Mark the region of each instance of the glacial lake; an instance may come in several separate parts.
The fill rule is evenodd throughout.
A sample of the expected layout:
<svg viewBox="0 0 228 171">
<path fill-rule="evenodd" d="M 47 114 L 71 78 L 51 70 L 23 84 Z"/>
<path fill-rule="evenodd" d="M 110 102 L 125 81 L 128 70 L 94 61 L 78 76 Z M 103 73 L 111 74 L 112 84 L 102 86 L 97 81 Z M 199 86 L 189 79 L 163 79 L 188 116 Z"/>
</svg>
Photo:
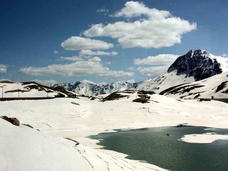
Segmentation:
<svg viewBox="0 0 228 171">
<path fill-rule="evenodd" d="M 200 134 L 213 132 L 217 134 L 228 134 L 228 129 L 216 129 L 204 127 L 199 127 L 186 126 L 182 127 L 170 127 L 148 128 L 144 129 L 121 131 L 123 130 L 115 130 L 118 132 L 110 133 L 103 133 L 90 137 L 92 138 L 101 140 L 97 143 L 105 149 L 112 150 L 123 153 L 129 156 L 126 158 L 144 161 L 158 166 L 169 170 L 178 171 L 228 171 L 228 141 L 222 140 L 218 140 L 212 143 L 206 144 L 200 144 L 188 143 L 178 140 L 182 137 L 187 134 Z"/>
</svg>

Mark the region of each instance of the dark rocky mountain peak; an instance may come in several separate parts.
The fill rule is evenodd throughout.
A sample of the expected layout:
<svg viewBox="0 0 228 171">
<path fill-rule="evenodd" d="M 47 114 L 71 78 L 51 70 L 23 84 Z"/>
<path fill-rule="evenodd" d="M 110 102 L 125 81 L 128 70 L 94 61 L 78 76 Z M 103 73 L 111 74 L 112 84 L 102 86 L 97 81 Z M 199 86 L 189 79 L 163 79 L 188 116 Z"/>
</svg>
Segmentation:
<svg viewBox="0 0 228 171">
<path fill-rule="evenodd" d="M 167 72 L 169 73 L 175 71 L 177 72 L 177 75 L 185 74 L 187 78 L 188 77 L 194 77 L 194 78 L 196 81 L 204 79 L 212 76 L 218 74 L 222 73 L 222 71 L 221 64 L 217 62 L 218 61 L 214 58 L 213 58 L 211 54 L 204 50 L 199 50 L 191 50 L 186 54 L 177 58 L 175 62 L 169 67 Z"/>
</svg>

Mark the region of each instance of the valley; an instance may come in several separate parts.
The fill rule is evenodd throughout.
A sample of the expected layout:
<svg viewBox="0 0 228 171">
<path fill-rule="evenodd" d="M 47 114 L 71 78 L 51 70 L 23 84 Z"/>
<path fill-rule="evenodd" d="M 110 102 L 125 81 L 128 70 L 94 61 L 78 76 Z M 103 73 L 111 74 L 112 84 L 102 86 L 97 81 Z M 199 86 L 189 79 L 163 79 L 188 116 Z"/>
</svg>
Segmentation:
<svg viewBox="0 0 228 171">
<path fill-rule="evenodd" d="M 225 103 L 228 98 L 227 90 L 228 74 L 226 71 L 210 76 L 201 80 L 195 80 L 195 78 L 184 73 L 178 75 L 176 70 L 167 73 L 151 80 L 147 80 L 138 83 L 128 82 L 121 82 L 110 84 L 100 84 L 99 86 L 94 83 L 87 81 L 78 84 L 74 84 L 74 89 L 72 88 L 73 84 L 63 84 L 50 87 L 34 82 L 15 82 L 7 80 L 0 82 L 0 86 L 2 86 L 2 100 L 0 103 L 1 115 L 10 118 L 17 118 L 20 125 L 15 126 L 1 118 L 0 141 L 26 151 L 19 161 L 12 160 L 18 157 L 17 149 L 6 150 L 4 144 L 0 146 L 1 153 L 0 158 L 5 168 L 9 167 L 14 170 L 20 168 L 26 168 L 27 156 L 37 156 L 36 151 L 24 149 L 23 144 L 18 142 L 19 139 L 30 148 L 44 148 L 48 150 L 37 153 L 38 157 L 42 159 L 38 163 L 48 170 L 56 170 L 66 168 L 71 171 L 77 168 L 84 170 L 108 171 L 113 170 L 163 170 L 163 166 L 168 170 L 170 165 L 162 165 L 152 162 L 147 163 L 127 158 L 127 154 L 104 149 L 99 138 L 95 139 L 90 136 L 108 133 L 115 133 L 132 130 L 149 128 L 153 129 L 165 127 L 183 127 L 187 126 L 204 127 L 208 127 L 212 129 L 209 134 L 199 133 L 192 134 L 184 133 L 179 138 L 183 140 L 182 144 L 189 143 L 212 143 L 222 139 L 226 140 L 226 135 L 212 130 L 217 128 L 228 129 L 228 115 L 227 111 L 228 103 Z M 208 54 L 202 51 L 203 62 L 208 62 Z M 31 164 L 30 168 L 35 171 L 41 168 Z M 30 163 L 37 161 L 36 157 L 29 158 Z M 44 162 L 54 163 L 53 168 Z M 165 136 L 173 136 L 168 130 Z M 61 160 L 62 162 L 56 164 L 55 160 Z M 202 72 L 212 69 L 209 67 Z M 68 162 L 62 159 L 67 157 Z M 13 135 L 17 140 L 11 139 Z M 198 50 L 195 54 L 200 55 Z M 36 145 L 35 140 L 40 143 Z M 53 155 L 53 157 L 47 157 Z"/>
</svg>

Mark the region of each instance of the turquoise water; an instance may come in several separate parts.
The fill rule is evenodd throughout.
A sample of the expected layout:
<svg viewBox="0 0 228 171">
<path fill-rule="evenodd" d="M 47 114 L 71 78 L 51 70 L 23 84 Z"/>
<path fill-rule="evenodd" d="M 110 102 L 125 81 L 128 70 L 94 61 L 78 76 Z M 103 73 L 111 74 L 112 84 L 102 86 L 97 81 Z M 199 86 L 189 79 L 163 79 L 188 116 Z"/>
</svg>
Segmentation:
<svg viewBox="0 0 228 171">
<path fill-rule="evenodd" d="M 209 144 L 198 144 L 186 143 L 178 140 L 183 136 L 187 134 L 199 134 L 211 132 L 214 132 L 218 134 L 228 134 L 228 130 L 224 129 L 214 129 L 203 127 L 193 127 L 189 126 L 187 127 L 165 127 L 153 128 L 134 130 L 125 131 L 117 130 L 119 132 L 111 133 L 102 133 L 98 135 L 91 137 L 100 140 L 98 144 L 103 146 L 104 149 L 108 149 L 127 154 L 129 159 L 142 160 L 170 170 L 177 171 L 228 171 L 228 141 L 220 140 L 214 142 Z"/>
</svg>

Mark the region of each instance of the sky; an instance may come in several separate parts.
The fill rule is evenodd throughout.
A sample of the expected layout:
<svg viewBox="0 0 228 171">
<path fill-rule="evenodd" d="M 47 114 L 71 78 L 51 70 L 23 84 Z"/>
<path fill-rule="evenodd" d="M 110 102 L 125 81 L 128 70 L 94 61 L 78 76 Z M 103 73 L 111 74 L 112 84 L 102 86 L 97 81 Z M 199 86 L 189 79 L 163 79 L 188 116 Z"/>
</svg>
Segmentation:
<svg viewBox="0 0 228 171">
<path fill-rule="evenodd" d="M 224 0 L 193 0 L 189 1 L 181 0 L 147 0 L 137 1 L 115 0 L 69 0 L 65 1 L 61 0 L 1 0 L 0 11 L 0 79 L 7 79 L 18 81 L 40 80 L 54 82 L 69 82 L 81 80 L 90 80 L 96 82 L 112 82 L 122 80 L 132 80 L 139 81 L 154 77 L 159 75 L 166 71 L 168 67 L 177 57 L 186 53 L 192 49 L 204 49 L 215 55 L 227 57 L 228 51 L 227 36 L 228 24 L 227 20 L 228 16 L 228 1 Z"/>
</svg>

